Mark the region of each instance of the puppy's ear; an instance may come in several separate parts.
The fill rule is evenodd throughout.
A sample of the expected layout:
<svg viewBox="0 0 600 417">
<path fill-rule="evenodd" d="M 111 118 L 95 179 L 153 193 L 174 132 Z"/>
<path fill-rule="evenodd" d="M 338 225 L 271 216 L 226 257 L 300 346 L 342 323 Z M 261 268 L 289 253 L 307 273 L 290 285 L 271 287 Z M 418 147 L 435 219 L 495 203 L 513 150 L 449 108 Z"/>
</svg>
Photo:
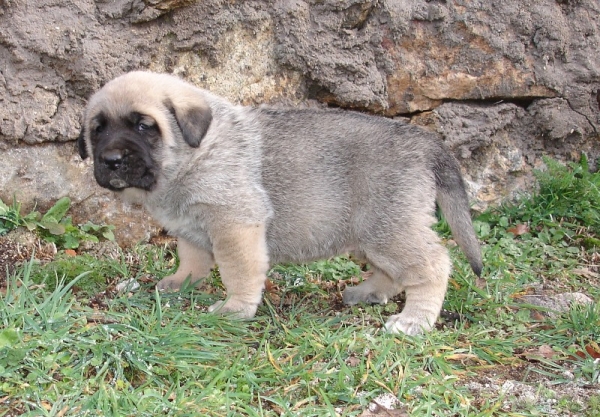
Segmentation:
<svg viewBox="0 0 600 417">
<path fill-rule="evenodd" d="M 187 144 L 195 148 L 199 147 L 201 140 L 206 134 L 212 121 L 212 112 L 209 106 L 204 106 L 200 105 L 196 106 L 176 107 L 171 102 L 168 108 L 174 116 L 182 132 L 183 137 Z"/>
<path fill-rule="evenodd" d="M 82 159 L 85 159 L 89 157 L 89 155 L 86 147 L 85 138 L 85 130 L 83 126 L 82 128 L 77 141 L 79 154 Z"/>
</svg>

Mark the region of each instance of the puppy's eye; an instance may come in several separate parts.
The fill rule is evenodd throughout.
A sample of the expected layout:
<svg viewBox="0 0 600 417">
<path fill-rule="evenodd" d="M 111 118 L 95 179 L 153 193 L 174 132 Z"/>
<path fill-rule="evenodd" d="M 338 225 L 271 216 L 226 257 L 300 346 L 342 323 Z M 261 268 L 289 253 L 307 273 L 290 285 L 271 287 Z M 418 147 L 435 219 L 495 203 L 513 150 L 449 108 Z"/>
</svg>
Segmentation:
<svg viewBox="0 0 600 417">
<path fill-rule="evenodd" d="M 136 130 L 141 133 L 147 132 L 152 130 L 155 129 L 155 125 L 146 123 L 144 122 L 138 122 L 136 125 Z"/>
<path fill-rule="evenodd" d="M 103 132 L 105 126 L 102 124 L 98 125 L 95 129 L 95 131 L 97 134 L 102 133 L 102 130 Z"/>
</svg>

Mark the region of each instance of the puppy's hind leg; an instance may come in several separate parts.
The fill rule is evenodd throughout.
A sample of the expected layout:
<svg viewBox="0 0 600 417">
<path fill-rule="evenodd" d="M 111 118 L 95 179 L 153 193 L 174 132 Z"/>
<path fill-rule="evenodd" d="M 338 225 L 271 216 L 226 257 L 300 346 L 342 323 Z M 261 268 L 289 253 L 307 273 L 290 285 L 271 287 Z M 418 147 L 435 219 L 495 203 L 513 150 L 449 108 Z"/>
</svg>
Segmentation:
<svg viewBox="0 0 600 417">
<path fill-rule="evenodd" d="M 173 274 L 162 279 L 157 285 L 158 290 L 169 290 L 174 291 L 179 290 L 187 277 L 191 275 L 191 282 L 193 283 L 205 278 L 210 274 L 211 270 L 215 263 L 213 255 L 205 250 L 197 247 L 192 244 L 185 239 L 179 238 L 177 244 L 177 249 L 180 263 L 177 271 Z"/>
<path fill-rule="evenodd" d="M 343 295 L 344 302 L 351 305 L 361 302 L 383 304 L 397 294 L 404 290 L 406 294 L 406 303 L 402 312 L 389 318 L 384 326 L 388 332 L 414 335 L 431 329 L 440 313 L 446 291 L 447 282 L 450 272 L 450 260 L 446 250 L 439 242 L 438 236 L 427 226 L 409 228 L 405 226 L 399 228 L 387 244 L 371 244 L 364 247 L 364 255 L 375 271 L 372 277 L 355 287 L 346 288 Z"/>
<path fill-rule="evenodd" d="M 397 282 L 393 280 L 381 270 L 372 264 L 371 267 L 373 274 L 367 280 L 356 286 L 346 288 L 343 293 L 343 302 L 347 305 L 354 305 L 362 302 L 372 304 L 385 304 L 393 297 L 398 294 L 401 290 Z"/>
<path fill-rule="evenodd" d="M 385 329 L 391 333 L 402 333 L 413 335 L 431 330 L 435 324 L 441 310 L 446 292 L 447 284 L 451 269 L 451 263 L 446 249 L 440 244 L 437 235 L 432 230 L 428 229 L 411 242 L 414 258 L 406 260 L 398 277 L 406 295 L 406 303 L 402 313 L 390 316 L 385 325 Z M 415 250 L 421 253 L 415 255 Z"/>
<path fill-rule="evenodd" d="M 266 279 L 266 274 L 269 268 L 269 262 L 266 238 L 266 229 L 264 224 L 227 224 L 215 233 L 213 244 L 214 255 L 219 268 L 222 281 L 227 291 L 227 299 L 218 302 L 209 307 L 209 312 L 230 313 L 240 318 L 250 318 L 254 316 L 262 297 L 262 292 Z"/>
</svg>

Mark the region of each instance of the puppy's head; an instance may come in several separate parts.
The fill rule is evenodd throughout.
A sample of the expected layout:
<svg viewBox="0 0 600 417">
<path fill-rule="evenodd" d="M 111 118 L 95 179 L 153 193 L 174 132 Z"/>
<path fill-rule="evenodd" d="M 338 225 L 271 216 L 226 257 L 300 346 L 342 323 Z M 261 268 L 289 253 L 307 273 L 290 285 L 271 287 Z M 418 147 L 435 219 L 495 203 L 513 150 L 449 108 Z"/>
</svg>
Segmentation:
<svg viewBox="0 0 600 417">
<path fill-rule="evenodd" d="M 94 162 L 94 175 L 99 185 L 114 191 L 121 191 L 128 188 L 136 188 L 151 192 L 160 179 L 161 165 L 166 154 L 164 149 L 186 147 L 197 148 L 209 129 L 212 119 L 212 112 L 205 99 L 202 91 L 173 76 L 144 72 L 131 72 L 111 81 L 91 97 L 86 108 L 81 132 L 78 140 L 79 154 L 84 159 L 92 155 Z"/>
</svg>

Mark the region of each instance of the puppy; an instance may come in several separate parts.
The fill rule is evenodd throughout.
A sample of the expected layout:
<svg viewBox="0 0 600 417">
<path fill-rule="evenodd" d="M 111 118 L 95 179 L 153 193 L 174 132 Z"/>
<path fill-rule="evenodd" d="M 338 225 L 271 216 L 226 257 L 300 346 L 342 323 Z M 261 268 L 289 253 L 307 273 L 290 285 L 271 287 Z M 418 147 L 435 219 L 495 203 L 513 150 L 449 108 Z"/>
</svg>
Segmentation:
<svg viewBox="0 0 600 417">
<path fill-rule="evenodd" d="M 86 108 L 79 143 L 81 158 L 93 157 L 95 177 L 99 185 L 114 191 L 126 200 L 140 202 L 178 241 L 179 269 L 156 284 L 160 290 L 177 290 L 189 275 L 195 281 L 207 276 L 216 262 L 228 296 L 208 309 L 249 319 L 256 312 L 270 265 L 283 262 L 303 262 L 349 253 L 370 263 L 374 274 L 358 286 L 346 289 L 342 297 L 346 304 L 383 303 L 404 290 L 407 301 L 402 313 L 390 316 L 385 325 L 388 332 L 414 334 L 432 329 L 441 309 L 451 269 L 449 256 L 432 227 L 436 200 L 450 225 L 454 237 L 478 276 L 482 268 L 481 252 L 470 219 L 468 198 L 457 163 L 437 135 L 413 125 L 354 112 L 337 110 L 254 108 L 236 105 L 171 75 L 132 71 L 111 81 L 91 97 Z"/>
</svg>

